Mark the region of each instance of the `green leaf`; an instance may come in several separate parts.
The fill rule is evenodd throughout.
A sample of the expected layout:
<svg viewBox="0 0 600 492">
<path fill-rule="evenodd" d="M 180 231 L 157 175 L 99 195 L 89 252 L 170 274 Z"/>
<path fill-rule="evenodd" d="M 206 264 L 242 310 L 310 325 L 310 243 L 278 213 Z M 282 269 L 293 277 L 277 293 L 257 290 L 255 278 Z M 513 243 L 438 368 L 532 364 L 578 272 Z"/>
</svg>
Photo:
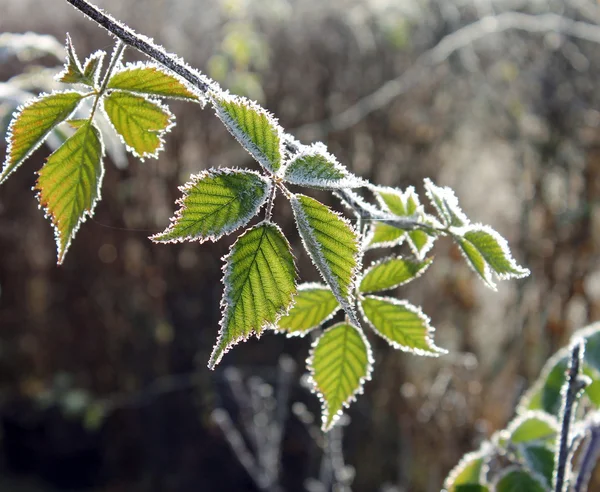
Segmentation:
<svg viewBox="0 0 600 492">
<path fill-rule="evenodd" d="M 212 369 L 218 364 L 222 357 L 232 346 L 254 334 L 260 336 L 264 329 L 275 326 L 281 316 L 286 314 L 293 302 L 293 298 L 296 293 L 296 273 L 293 256 L 289 244 L 281 231 L 274 223 L 262 222 L 242 234 L 234 244 L 226 258 L 225 272 L 223 281 L 225 289 L 221 303 L 223 310 L 219 337 L 212 353 L 208 366 Z"/>
<path fill-rule="evenodd" d="M 330 288 L 324 285 L 316 283 L 306 283 L 298 286 L 298 293 L 294 300 L 294 304 L 287 315 L 281 318 L 278 323 L 277 331 L 284 332 L 291 336 L 303 336 L 313 329 L 318 327 L 330 319 L 339 310 L 340 306 Z"/>
<path fill-rule="evenodd" d="M 524 459 L 529 469 L 540 477 L 544 477 L 546 487 L 549 488 L 552 483 L 555 461 L 555 451 L 547 447 L 539 445 L 529 445 L 525 446 L 522 446 L 520 452 Z"/>
<path fill-rule="evenodd" d="M 347 220 L 313 198 L 302 195 L 295 195 L 290 199 L 298 229 L 305 248 L 327 284 L 332 290 L 335 297 L 355 324 L 359 325 L 353 308 L 352 299 L 357 272 L 359 268 L 359 242 L 358 235 Z"/>
<path fill-rule="evenodd" d="M 44 141 L 54 127 L 69 117 L 76 109 L 83 96 L 80 92 L 69 91 L 65 92 L 55 92 L 51 94 L 44 94 L 39 97 L 28 102 L 18 109 L 10 124 L 7 135 L 8 148 L 6 157 L 0 177 L 0 184 L 28 158 Z"/>
<path fill-rule="evenodd" d="M 368 296 L 361 300 L 360 305 L 363 315 L 373 330 L 390 344 L 394 348 L 420 355 L 437 356 L 447 352 L 434 344 L 433 339 L 434 328 L 430 326 L 428 317 L 418 308 L 404 301 L 389 297 Z"/>
<path fill-rule="evenodd" d="M 194 101 L 198 101 L 199 97 L 188 88 L 187 84 L 183 82 L 177 77 L 167 72 L 156 63 L 141 63 L 129 64 L 115 73 L 110 79 L 108 83 L 108 89 L 117 89 L 151 96 L 175 98 Z"/>
<path fill-rule="evenodd" d="M 114 92 L 103 98 L 104 107 L 107 115 L 117 133 L 121 136 L 129 151 L 140 158 L 157 157 L 158 153 L 162 148 L 164 143 L 163 136 L 173 126 L 173 116 L 167 108 L 159 103 L 148 99 L 144 97 L 123 92 Z"/>
<path fill-rule="evenodd" d="M 496 285 L 493 281 L 490 268 L 481 254 L 471 243 L 460 238 L 455 237 L 455 240 L 461 249 L 468 263 L 474 271 L 476 273 L 480 276 L 486 285 L 495 291 Z"/>
<path fill-rule="evenodd" d="M 69 83 L 74 84 L 78 83 L 93 87 L 97 85 L 100 70 L 106 53 L 100 50 L 89 56 L 86 60 L 83 68 L 75 52 L 70 36 L 67 35 L 66 47 L 67 55 L 64 69 L 56 76 L 56 80 L 63 83 Z"/>
<path fill-rule="evenodd" d="M 359 291 L 363 293 L 368 293 L 391 289 L 401 286 L 422 275 L 431 263 L 433 259 L 428 259 L 424 261 L 416 261 L 405 259 L 401 257 L 388 257 L 373 263 L 366 271 L 360 283 Z"/>
<path fill-rule="evenodd" d="M 184 195 L 177 202 L 180 207 L 168 228 L 162 233 L 155 235 L 151 239 L 157 242 L 204 241 L 208 240 L 215 241 L 245 225 L 255 216 L 268 197 L 272 186 L 268 179 L 252 171 L 233 169 L 212 169 L 193 176 L 191 180 L 180 188 Z"/>
<path fill-rule="evenodd" d="M 475 452 L 464 455 L 458 464 L 453 468 L 444 482 L 444 490 L 448 492 L 457 492 L 463 490 L 459 487 L 470 486 L 483 486 L 483 479 L 484 461 L 490 450 L 485 445 L 483 448 Z"/>
<path fill-rule="evenodd" d="M 317 393 L 322 402 L 322 431 L 328 431 L 342 414 L 343 407 L 348 407 L 358 393 L 362 393 L 364 383 L 371 378 L 373 360 L 369 344 L 361 330 L 348 323 L 340 323 L 329 328 L 314 342 L 307 364 L 311 377 L 313 391 Z"/>
<path fill-rule="evenodd" d="M 350 173 L 347 168 L 340 164 L 334 156 L 328 153 L 325 146 L 320 142 L 311 146 L 302 146 L 301 151 L 298 155 L 294 157 L 286 167 L 284 173 L 284 179 L 291 184 L 313 188 L 331 190 L 331 189 L 354 188 L 364 186 L 365 181 Z"/>
<path fill-rule="evenodd" d="M 541 482 L 531 474 L 526 471 L 513 468 L 508 468 L 497 482 L 494 489 L 497 492 L 545 492 L 545 489 Z"/>
<path fill-rule="evenodd" d="M 375 222 L 370 226 L 368 249 L 379 247 L 393 247 L 402 244 L 406 236 L 406 232 L 405 231 L 381 222 Z"/>
<path fill-rule="evenodd" d="M 554 442 L 559 428 L 556 418 L 544 412 L 536 411 L 531 411 L 517 417 L 507 428 L 508 434 L 508 439 L 514 444 L 518 444 L 529 443 L 533 441 L 537 441 L 550 444 Z"/>
<path fill-rule="evenodd" d="M 452 189 L 448 187 L 440 187 L 434 184 L 430 179 L 425 178 L 425 186 L 426 194 L 441 218 L 445 225 L 455 227 L 463 227 L 469 225 L 469 220 L 459 207 L 458 201 Z"/>
<path fill-rule="evenodd" d="M 254 102 L 244 98 L 230 95 L 226 93 L 212 93 L 212 98 L 217 116 L 221 119 L 229 131 L 239 142 L 266 170 L 275 173 L 281 168 L 283 152 L 282 135 L 282 130 L 274 117 L 263 108 Z"/>
<path fill-rule="evenodd" d="M 599 374 L 598 379 L 600 376 L 600 323 L 594 323 L 589 326 L 576 332 L 573 337 L 585 338 L 585 344 L 584 361 Z"/>
<path fill-rule="evenodd" d="M 36 187 L 39 191 L 40 203 L 50 215 L 55 231 L 58 253 L 58 264 L 62 263 L 73 238 L 82 222 L 93 213 L 94 208 L 100 197 L 101 182 L 104 172 L 102 161 L 104 151 L 99 130 L 89 120 L 80 120 L 73 123 L 78 129 L 69 139 L 50 156 L 40 172 Z"/>
<path fill-rule="evenodd" d="M 431 223 L 434 219 L 425 214 L 413 187 L 408 187 L 405 192 L 394 188 L 386 187 L 376 187 L 374 190 L 375 196 L 383 209 L 399 217 L 405 217 L 417 219 L 424 223 Z M 432 247 L 435 240 L 435 236 L 427 233 L 423 230 L 415 229 L 406 232 L 408 239 L 408 243 L 414 255 L 419 259 L 423 259 L 426 254 Z M 374 237 L 371 242 L 372 247 L 381 246 L 394 246 L 401 243 L 404 237 L 405 231 L 393 232 L 388 225 L 384 224 L 380 226 L 374 226 Z M 374 238 L 379 235 L 379 240 Z"/>
<path fill-rule="evenodd" d="M 477 484 L 468 484 L 464 485 L 459 485 L 454 488 L 455 492 L 488 492 L 489 490 L 488 486 Z"/>
</svg>

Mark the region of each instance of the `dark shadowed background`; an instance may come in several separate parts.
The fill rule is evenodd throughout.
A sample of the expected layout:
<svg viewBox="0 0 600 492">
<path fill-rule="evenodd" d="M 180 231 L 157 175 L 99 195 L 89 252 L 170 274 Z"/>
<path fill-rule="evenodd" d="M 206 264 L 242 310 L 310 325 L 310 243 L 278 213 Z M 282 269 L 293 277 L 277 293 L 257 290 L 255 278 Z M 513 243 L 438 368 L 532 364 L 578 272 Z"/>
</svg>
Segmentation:
<svg viewBox="0 0 600 492">
<path fill-rule="evenodd" d="M 414 186 L 421 195 L 423 177 L 454 188 L 469 218 L 490 224 L 508 239 L 518 261 L 533 271 L 529 278 L 503 284 L 493 293 L 478 280 L 449 241 L 439 240 L 433 251 L 436 260 L 425 276 L 402 288 L 398 295 L 422 306 L 436 328 L 436 343 L 451 353 L 435 360 L 392 350 L 382 340 L 373 338 L 376 360 L 374 378 L 349 411 L 349 423 L 326 440 L 317 432 L 319 403 L 302 382 L 310 339 L 287 338 L 270 333 L 236 347 L 213 373 L 205 367 L 218 331 L 222 258 L 234 238 L 214 244 L 153 245 L 146 237 L 166 227 L 181 185 L 194 173 L 212 166 L 254 166 L 209 110 L 179 102 L 171 104 L 178 121 L 159 160 L 108 159 L 101 203 L 94 218 L 83 225 L 62 267 L 56 267 L 53 234 L 30 188 L 49 148 L 42 148 L 0 190 L 0 491 L 322 491 L 329 490 L 382 491 L 438 491 L 449 468 L 512 417 L 514 405 L 549 355 L 563 345 L 574 330 L 600 317 L 600 31 L 600 7 L 593 0 L 410 0 L 400 1 L 314 0 L 97 0 L 97 4 L 236 92 L 256 99 L 278 117 L 282 125 L 306 143 L 320 139 L 352 171 L 382 185 Z M 0 32 L 52 34 L 62 43 L 68 30 L 81 56 L 113 46 L 109 36 L 61 0 L 0 0 Z M 11 81 L 25 90 L 49 89 L 40 67 L 57 67 L 52 55 L 32 59 L 0 49 L 0 78 Z M 302 249 L 286 202 L 276 202 L 276 216 L 293 243 L 303 281 L 319 278 Z M 559 18 L 581 21 L 568 36 L 555 30 Z M 596 35 L 595 41 L 582 39 L 585 28 Z M 129 49 L 128 60 L 142 59 Z"/>
</svg>

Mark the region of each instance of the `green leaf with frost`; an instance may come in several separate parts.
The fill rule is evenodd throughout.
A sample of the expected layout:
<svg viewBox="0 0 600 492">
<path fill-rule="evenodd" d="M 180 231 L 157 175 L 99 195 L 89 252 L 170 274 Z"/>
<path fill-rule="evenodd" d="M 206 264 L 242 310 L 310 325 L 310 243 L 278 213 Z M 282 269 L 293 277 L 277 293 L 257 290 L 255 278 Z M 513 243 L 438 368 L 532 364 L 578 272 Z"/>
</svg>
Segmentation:
<svg viewBox="0 0 600 492">
<path fill-rule="evenodd" d="M 316 283 L 307 283 L 299 285 L 297 295 L 294 300 L 294 304 L 287 315 L 280 319 L 277 326 L 277 331 L 285 333 L 289 336 L 303 336 L 312 330 L 320 326 L 331 318 L 340 309 L 340 305 L 333 294 L 330 288 L 324 285 Z"/>
<path fill-rule="evenodd" d="M 4 182 L 12 172 L 16 170 L 45 140 L 54 127 L 71 116 L 83 98 L 81 93 L 73 91 L 55 92 L 51 94 L 44 94 L 39 97 L 28 102 L 17 110 L 10 124 L 7 134 L 7 141 L 8 145 L 6 157 L 0 177 L 0 185 Z"/>
<path fill-rule="evenodd" d="M 123 92 L 113 92 L 103 98 L 104 109 L 115 130 L 122 138 L 128 150 L 139 158 L 156 157 L 164 144 L 163 136 L 174 124 L 173 116 L 167 107 L 155 101 L 150 100 L 145 97 Z"/>
<path fill-rule="evenodd" d="M 477 451 L 464 455 L 460 461 L 450 472 L 444 483 L 444 491 L 449 492 L 459 492 L 463 486 L 485 486 L 483 479 L 485 460 L 490 450 L 485 447 Z"/>
<path fill-rule="evenodd" d="M 318 143 L 311 146 L 302 146 L 300 153 L 293 158 L 285 168 L 284 175 L 284 179 L 289 183 L 302 186 L 319 189 L 326 189 L 330 190 L 334 189 L 355 188 L 364 186 L 365 181 L 352 174 L 347 168 L 340 164 L 334 156 L 327 152 L 326 148 L 322 143 Z"/>
<path fill-rule="evenodd" d="M 520 446 L 520 454 L 524 460 L 528 469 L 535 474 L 539 479 L 543 478 L 544 482 L 545 490 L 549 490 L 552 483 L 553 476 L 555 465 L 555 458 L 556 454 L 555 450 L 546 446 L 538 445 L 528 445 L 526 446 Z"/>
<path fill-rule="evenodd" d="M 460 208 L 457 198 L 451 188 L 447 187 L 440 187 L 434 184 L 430 179 L 425 178 L 425 186 L 426 194 L 445 225 L 455 227 L 463 227 L 469 225 L 469 220 Z"/>
<path fill-rule="evenodd" d="M 447 352 L 434 344 L 433 339 L 434 329 L 430 324 L 429 319 L 419 308 L 404 301 L 389 297 L 368 296 L 360 300 L 360 307 L 364 317 L 375 333 L 382 337 L 394 348 L 420 355 L 432 356 L 436 357 Z"/>
<path fill-rule="evenodd" d="M 192 101 L 198 101 L 199 97 L 190 90 L 187 85 L 177 77 L 167 72 L 156 63 L 141 63 L 129 64 L 117 71 L 110 79 L 107 86 L 108 89 L 116 89 L 150 96 L 174 98 Z"/>
<path fill-rule="evenodd" d="M 554 442 L 559 429 L 558 421 L 555 417 L 544 412 L 536 411 L 532 411 L 521 415 L 511 422 L 507 429 L 510 442 L 514 444 L 524 444 L 534 442 L 539 442 L 547 444 L 551 444 Z"/>
<path fill-rule="evenodd" d="M 513 278 L 522 278 L 529 275 L 529 270 L 518 265 L 512 256 L 506 240 L 490 227 L 477 224 L 454 230 L 454 239 L 459 245 L 469 263 L 491 289 L 496 289 L 495 284 L 492 280 L 491 273 L 501 280 Z"/>
<path fill-rule="evenodd" d="M 36 188 L 39 192 L 38 199 L 50 217 L 54 226 L 58 252 L 58 264 L 62 263 L 73 238 L 82 223 L 88 216 L 92 216 L 96 204 L 100 197 L 101 184 L 104 172 L 102 161 L 104 150 L 99 130 L 88 120 L 78 120 L 70 123 L 78 129 L 68 140 L 51 155 L 39 173 Z"/>
<path fill-rule="evenodd" d="M 63 83 L 69 83 L 74 84 L 78 83 L 86 85 L 94 88 L 97 84 L 102 63 L 106 53 L 100 50 L 94 53 L 87 58 L 83 66 L 81 64 L 75 52 L 70 36 L 67 34 L 66 47 L 67 56 L 64 68 L 60 73 L 56 75 L 56 80 Z"/>
<path fill-rule="evenodd" d="M 210 358 L 208 366 L 212 369 L 218 364 L 222 357 L 231 347 L 239 342 L 247 339 L 253 334 L 260 336 L 265 328 L 274 328 L 281 316 L 285 315 L 291 306 L 296 292 L 296 271 L 290 245 L 279 228 L 273 223 L 263 222 L 247 230 L 238 238 L 225 258 L 224 277 L 223 281 L 225 289 L 221 303 L 223 309 L 219 336 Z"/>
<path fill-rule="evenodd" d="M 370 239 L 368 245 L 368 249 L 371 249 L 379 247 L 393 247 L 402 244 L 407 235 L 405 231 L 389 225 L 383 222 L 373 222 L 371 225 L 369 235 Z"/>
<path fill-rule="evenodd" d="M 347 220 L 313 198 L 298 194 L 291 197 L 291 203 L 298 229 L 306 250 L 334 295 L 355 325 L 359 325 L 353 306 L 352 299 L 357 273 L 360 267 L 359 262 L 359 239 L 357 233 Z"/>
<path fill-rule="evenodd" d="M 212 93 L 212 99 L 217 116 L 221 119 L 227 128 L 243 147 L 268 171 L 275 173 L 281 168 L 283 156 L 282 130 L 277 121 L 270 113 L 256 103 L 247 99 L 225 93 Z"/>
<path fill-rule="evenodd" d="M 359 289 L 361 293 L 368 293 L 392 289 L 407 283 L 423 274 L 431 263 L 433 259 L 427 259 L 423 261 L 416 261 L 399 257 L 388 257 L 373 263 L 365 272 L 360 284 Z"/>
<path fill-rule="evenodd" d="M 180 188 L 184 195 L 177 202 L 180 207 L 168 228 L 163 232 L 150 238 L 158 242 L 204 241 L 208 240 L 215 241 L 245 225 L 257 214 L 269 195 L 272 186 L 269 180 L 253 171 L 236 169 L 210 169 L 192 177 L 190 181 Z"/>
<path fill-rule="evenodd" d="M 357 394 L 362 393 L 364 383 L 371 378 L 373 360 L 370 346 L 361 330 L 348 323 L 340 323 L 326 330 L 314 343 L 307 364 L 310 374 L 313 391 L 317 393 L 322 402 L 322 431 L 329 431 L 342 414 L 343 408 L 349 406 Z"/>
<path fill-rule="evenodd" d="M 394 215 L 404 218 L 413 218 L 427 224 L 432 222 L 434 218 L 426 216 L 413 187 L 408 187 L 405 192 L 394 188 L 386 187 L 375 187 L 373 190 L 376 198 L 382 208 Z M 428 251 L 432 248 L 436 236 L 419 229 L 404 231 L 397 229 L 398 232 L 394 233 L 389 226 L 384 223 L 381 225 L 373 225 L 373 239 L 371 239 L 370 247 L 387 246 L 394 246 L 403 242 L 405 232 L 408 237 L 408 243 L 415 256 L 419 259 L 423 259 Z"/>
<path fill-rule="evenodd" d="M 506 470 L 501 476 L 496 483 L 494 489 L 497 492 L 545 492 L 545 488 L 538 478 L 532 474 L 524 470 L 513 467 Z"/>
</svg>

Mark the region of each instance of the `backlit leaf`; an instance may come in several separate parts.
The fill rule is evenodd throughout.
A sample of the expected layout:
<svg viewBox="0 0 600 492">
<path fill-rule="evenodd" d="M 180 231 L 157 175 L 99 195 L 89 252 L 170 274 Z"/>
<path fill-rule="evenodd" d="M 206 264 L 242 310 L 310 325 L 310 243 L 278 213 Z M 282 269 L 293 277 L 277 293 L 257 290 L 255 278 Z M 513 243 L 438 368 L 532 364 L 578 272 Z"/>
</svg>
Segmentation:
<svg viewBox="0 0 600 492">
<path fill-rule="evenodd" d="M 545 486 L 549 489 L 552 483 L 554 469 L 555 467 L 555 450 L 545 446 L 539 445 L 528 445 L 526 446 L 521 446 L 520 454 L 521 454 L 529 470 L 535 473 L 540 478 L 544 478 L 545 482 Z"/>
<path fill-rule="evenodd" d="M 7 154 L 0 177 L 0 184 L 28 158 L 43 142 L 54 127 L 69 117 L 75 110 L 83 97 L 79 92 L 68 91 L 42 95 L 38 98 L 32 100 L 17 110 L 9 127 L 7 135 L 7 141 L 8 145 Z"/>
<path fill-rule="evenodd" d="M 282 138 L 282 130 L 275 118 L 263 108 L 254 102 L 245 98 L 234 96 L 224 93 L 213 93 L 212 96 L 216 113 L 231 133 L 250 154 L 268 171 L 275 173 L 281 168 L 283 152 Z"/>
<path fill-rule="evenodd" d="M 82 66 L 75 52 L 70 36 L 67 35 L 66 47 L 67 55 L 65 65 L 63 71 L 56 75 L 56 80 L 60 82 L 73 84 L 78 83 L 92 87 L 96 86 L 103 60 L 106 54 L 104 51 L 98 51 L 88 57 Z"/>
<path fill-rule="evenodd" d="M 284 178 L 288 183 L 319 189 L 330 189 L 353 188 L 363 186 L 365 182 L 351 173 L 342 165 L 337 160 L 334 156 L 328 153 L 325 146 L 321 143 L 310 146 L 302 146 L 300 153 L 294 157 L 286 167 L 284 173 Z"/>
<path fill-rule="evenodd" d="M 434 344 L 433 339 L 434 328 L 430 326 L 428 317 L 418 308 L 404 301 L 389 297 L 368 296 L 361 300 L 360 305 L 362 312 L 372 329 L 389 343 L 392 347 L 419 355 L 436 356 L 447 352 Z"/>
<path fill-rule="evenodd" d="M 405 231 L 381 222 L 373 222 L 371 226 L 370 236 L 370 240 L 368 245 L 368 249 L 379 247 L 393 247 L 402 244 L 406 236 L 406 232 Z"/>
<path fill-rule="evenodd" d="M 494 489 L 497 492 L 545 492 L 545 488 L 539 480 L 527 471 L 513 468 L 509 468 L 501 477 L 497 482 Z"/>
<path fill-rule="evenodd" d="M 293 302 L 293 298 L 296 293 L 296 274 L 294 261 L 289 244 L 279 228 L 271 223 L 263 222 L 246 231 L 238 238 L 225 258 L 224 277 L 223 281 L 225 288 L 221 304 L 223 310 L 220 325 L 220 333 L 209 362 L 209 368 L 214 369 L 224 355 L 232 346 L 254 334 L 260 336 L 265 328 L 274 328 L 281 316 L 285 315 Z"/>
<path fill-rule="evenodd" d="M 537 441 L 545 443 L 550 443 L 554 442 L 559 428 L 556 418 L 544 412 L 531 411 L 524 414 L 516 418 L 507 428 L 508 434 L 508 439 L 514 444 L 518 444 L 529 443 L 533 441 Z"/>
<path fill-rule="evenodd" d="M 349 406 L 357 394 L 362 393 L 364 381 L 370 380 L 373 362 L 370 347 L 362 331 L 349 323 L 340 323 L 329 328 L 314 342 L 307 364 L 311 377 L 312 388 L 319 396 L 322 402 L 322 428 L 324 432 L 331 428 L 342 413 L 343 408 Z"/>
<path fill-rule="evenodd" d="M 448 492 L 459 492 L 461 486 L 474 485 L 483 485 L 482 474 L 483 476 L 484 460 L 489 450 L 485 448 L 478 451 L 467 454 L 463 457 L 457 465 L 453 468 L 444 482 L 444 490 Z"/>
<path fill-rule="evenodd" d="M 129 151 L 140 158 L 151 157 L 157 157 L 158 153 L 162 149 L 164 142 L 163 137 L 173 124 L 173 116 L 167 108 L 159 103 L 140 96 L 124 92 L 113 92 L 103 98 L 104 108 L 109 119 L 116 131 L 122 138 Z"/>
<path fill-rule="evenodd" d="M 354 323 L 359 326 L 351 300 L 359 266 L 359 246 L 358 235 L 347 220 L 313 198 L 302 195 L 294 195 L 291 199 L 292 206 L 297 226 L 305 248 L 327 284 L 332 290 L 334 295 Z"/>
<path fill-rule="evenodd" d="M 185 83 L 175 76 L 167 72 L 163 68 L 156 64 L 150 63 L 137 63 L 128 65 L 116 72 L 110 79 L 108 83 L 108 89 L 117 89 L 151 96 L 175 98 L 196 101 L 200 98 L 192 92 Z"/>
<path fill-rule="evenodd" d="M 212 169 L 193 176 L 191 180 L 179 189 L 183 192 L 183 197 L 178 200 L 180 207 L 168 228 L 162 233 L 151 237 L 156 242 L 204 241 L 209 240 L 214 241 L 248 223 L 265 202 L 271 189 L 271 184 L 267 179 L 252 171 L 233 169 Z"/>
<path fill-rule="evenodd" d="M 425 186 L 426 194 L 446 226 L 463 227 L 469 224 L 469 220 L 459 207 L 458 201 L 452 189 L 448 187 L 440 187 L 436 185 L 429 179 L 425 179 Z"/>
<path fill-rule="evenodd" d="M 88 120 L 80 120 L 73 123 L 78 129 L 69 139 L 50 156 L 40 172 L 36 187 L 39 191 L 40 204 L 44 207 L 51 218 L 55 231 L 58 253 L 58 263 L 61 264 L 73 238 L 82 222 L 93 213 L 94 208 L 100 197 L 101 182 L 104 172 L 102 163 L 103 147 L 99 130 Z"/>
<path fill-rule="evenodd" d="M 368 293 L 392 289 L 405 284 L 418 277 L 426 270 L 433 260 L 429 259 L 422 261 L 417 261 L 401 258 L 403 257 L 388 257 L 373 263 L 365 272 L 360 284 L 359 290 L 363 293 Z"/>
<path fill-rule="evenodd" d="M 291 336 L 303 336 L 313 329 L 318 327 L 328 320 L 339 310 L 340 306 L 330 288 L 324 285 L 316 283 L 306 283 L 299 286 L 297 295 L 294 300 L 294 304 L 287 315 L 281 318 L 278 323 L 277 331 L 284 332 Z"/>
</svg>

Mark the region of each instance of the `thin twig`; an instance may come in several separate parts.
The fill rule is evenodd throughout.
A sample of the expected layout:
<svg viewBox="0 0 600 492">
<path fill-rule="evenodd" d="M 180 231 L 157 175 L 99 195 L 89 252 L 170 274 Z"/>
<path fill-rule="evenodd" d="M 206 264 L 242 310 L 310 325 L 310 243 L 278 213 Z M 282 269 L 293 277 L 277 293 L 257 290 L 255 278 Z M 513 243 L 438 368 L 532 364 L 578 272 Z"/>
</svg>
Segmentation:
<svg viewBox="0 0 600 492">
<path fill-rule="evenodd" d="M 555 473 L 553 479 L 555 492 L 563 492 L 568 486 L 569 479 L 567 472 L 570 459 L 571 437 L 570 433 L 575 407 L 579 396 L 581 392 L 585 387 L 585 383 L 580 376 L 580 369 L 584 348 L 584 344 L 583 340 L 576 340 L 573 345 L 571 351 L 571 356 L 567 376 L 567 380 L 564 384 L 562 390 L 563 403 L 561 410 L 562 421 L 559 439 Z"/>
<path fill-rule="evenodd" d="M 577 474 L 576 482 L 573 487 L 573 492 L 582 492 L 586 491 L 590 478 L 600 456 L 600 427 L 593 426 L 590 430 L 590 436 L 582 453 Z"/>
</svg>

